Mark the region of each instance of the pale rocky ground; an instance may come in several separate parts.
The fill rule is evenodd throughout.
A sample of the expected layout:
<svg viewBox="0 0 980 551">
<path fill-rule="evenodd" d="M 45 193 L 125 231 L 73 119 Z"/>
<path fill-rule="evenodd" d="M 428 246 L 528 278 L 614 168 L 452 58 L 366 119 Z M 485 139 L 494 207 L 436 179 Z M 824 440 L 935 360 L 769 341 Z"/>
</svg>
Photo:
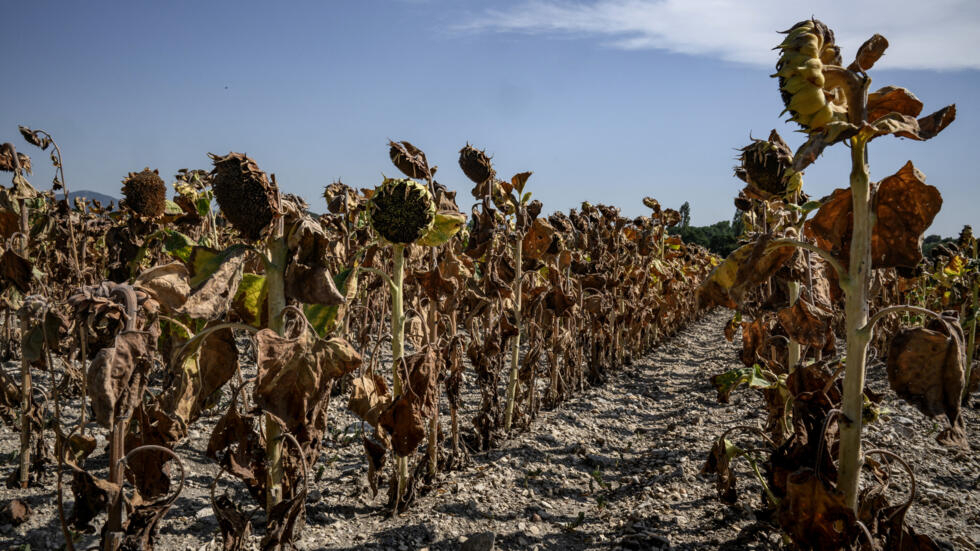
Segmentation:
<svg viewBox="0 0 980 551">
<path fill-rule="evenodd" d="M 753 509 L 760 506 L 759 492 L 745 463 L 739 463 L 740 503 L 732 508 L 716 498 L 713 480 L 698 474 L 713 439 L 730 425 L 763 423 L 765 411 L 755 390 L 737 389 L 730 404 L 719 404 L 708 377 L 737 366 L 736 347 L 721 336 L 727 313 L 716 310 L 646 356 L 619 370 L 604 385 L 592 388 L 551 411 L 543 411 L 527 432 L 516 433 L 495 450 L 473 455 L 465 468 L 440 475 L 433 487 L 406 514 L 392 517 L 384 509 L 383 490 L 373 499 L 365 479 L 367 469 L 359 439 L 353 437 L 359 423 L 342 409 L 347 400 L 335 398 L 331 405 L 334 433 L 325 448 L 307 504 L 307 523 L 296 542 L 299 549 L 486 549 L 485 533 L 493 533 L 496 549 L 782 549 L 780 535 L 756 524 Z M 920 492 L 908 518 L 917 531 L 933 536 L 946 549 L 980 549 L 980 418 L 976 396 L 964 412 L 971 452 L 953 452 L 935 443 L 936 425 L 887 391 L 885 405 L 892 413 L 866 433 L 870 444 L 900 453 L 914 468 Z M 177 449 L 189 469 L 188 485 L 161 524 L 156 549 L 221 550 L 217 524 L 207 497 L 217 467 L 203 456 L 209 426 L 217 416 L 199 420 L 187 442 Z M 62 544 L 54 497 L 54 475 L 40 488 L 0 491 L 0 504 L 15 496 L 28 500 L 35 514 L 22 526 L 0 525 L 0 548 L 15 549 L 28 542 L 33 550 L 59 548 Z M 4 476 L 13 470 L 18 436 L 6 428 L 0 431 L 0 449 Z M 875 366 L 869 376 L 874 389 L 887 390 L 883 366 Z M 479 395 L 468 385 L 467 408 L 474 408 Z M 81 550 L 95 543 L 95 537 L 85 537 L 77 546 Z"/>
</svg>

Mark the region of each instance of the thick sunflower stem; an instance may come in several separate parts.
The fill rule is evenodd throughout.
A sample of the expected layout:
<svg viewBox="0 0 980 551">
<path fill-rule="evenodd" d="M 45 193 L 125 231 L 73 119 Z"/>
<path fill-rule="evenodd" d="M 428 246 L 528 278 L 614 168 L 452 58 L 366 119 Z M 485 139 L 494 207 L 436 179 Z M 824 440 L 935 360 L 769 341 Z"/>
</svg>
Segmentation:
<svg viewBox="0 0 980 551">
<path fill-rule="evenodd" d="M 871 270 L 871 236 L 875 220 L 871 207 L 871 191 L 869 181 L 869 171 L 866 159 L 867 141 L 858 136 L 851 141 L 852 169 L 850 179 L 853 202 L 853 231 L 850 248 L 850 260 L 848 278 L 842 283 L 845 294 L 845 317 L 847 347 L 840 435 L 838 489 L 845 494 L 845 503 L 857 512 L 859 476 L 862 465 L 861 448 L 863 397 L 866 374 L 866 354 L 873 328 L 866 327 L 869 317 L 868 295 Z"/>
<path fill-rule="evenodd" d="M 286 300 L 284 288 L 284 273 L 287 256 L 287 247 L 283 237 L 272 237 L 268 243 L 268 256 L 270 263 L 266 268 L 266 279 L 268 287 L 269 327 L 278 334 L 282 336 L 283 330 L 282 312 L 286 305 Z M 284 471 L 282 456 L 283 446 L 281 429 L 279 424 L 272 416 L 266 415 L 265 420 L 266 444 L 266 459 L 269 466 L 267 477 L 266 507 L 269 511 L 283 499 L 282 482 Z"/>
<path fill-rule="evenodd" d="M 19 482 L 21 488 L 28 488 L 30 461 L 30 444 L 32 436 L 32 426 L 30 417 L 32 398 L 32 380 L 29 361 L 23 351 L 27 349 L 27 344 L 29 319 L 26 315 L 21 317 L 21 338 L 22 342 L 21 367 L 21 426 L 20 445 Z M 29 259 L 29 237 L 30 233 L 29 216 L 29 208 L 25 200 L 20 199 L 19 204 L 21 216 L 20 229 L 24 236 L 23 256 Z M 15 149 L 10 145 L 9 150 L 15 164 L 16 175 L 21 175 L 21 168 Z"/>
<path fill-rule="evenodd" d="M 507 392 L 507 400 L 505 414 L 505 430 L 510 430 L 512 425 L 519 371 L 519 362 L 521 323 L 521 292 L 522 270 L 522 239 L 517 238 L 514 246 L 513 253 L 515 264 L 515 276 L 513 285 L 516 334 L 513 339 L 510 374 Z"/>
<path fill-rule="evenodd" d="M 402 382 L 399 373 L 400 362 L 404 354 L 404 324 L 405 320 L 403 299 L 404 281 L 404 245 L 396 244 L 392 246 L 393 256 L 392 316 L 391 322 L 392 342 L 392 361 L 394 397 L 397 398 L 403 394 Z M 404 494 L 408 480 L 408 457 L 397 457 L 397 479 L 398 501 Z"/>
</svg>

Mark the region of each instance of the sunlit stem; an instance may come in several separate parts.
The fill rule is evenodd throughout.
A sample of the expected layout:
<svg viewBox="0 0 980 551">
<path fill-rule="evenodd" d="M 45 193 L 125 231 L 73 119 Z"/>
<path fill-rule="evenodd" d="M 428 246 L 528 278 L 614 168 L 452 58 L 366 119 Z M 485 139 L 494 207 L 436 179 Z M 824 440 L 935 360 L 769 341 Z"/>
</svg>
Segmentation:
<svg viewBox="0 0 980 551">
<path fill-rule="evenodd" d="M 283 332 L 282 310 L 286 307 L 286 300 L 284 286 L 284 272 L 287 256 L 287 247 L 283 237 L 275 236 L 268 240 L 268 254 L 269 262 L 266 266 L 266 280 L 268 287 L 269 328 L 281 336 Z M 266 445 L 266 459 L 269 466 L 267 477 L 266 509 L 270 511 L 277 504 L 282 501 L 282 480 L 284 472 L 282 457 L 282 448 L 283 444 L 280 425 L 272 416 L 266 414 L 265 419 Z"/>
<path fill-rule="evenodd" d="M 392 306 L 391 332 L 393 387 L 395 399 L 403 394 L 402 382 L 399 373 L 399 369 L 404 352 L 404 326 L 405 320 L 403 299 L 404 283 L 404 244 L 396 244 L 392 246 L 393 258 L 393 273 L 391 290 Z M 397 496 L 399 501 L 404 494 L 408 479 L 408 457 L 397 457 Z"/>
<path fill-rule="evenodd" d="M 522 239 L 518 236 L 514 245 L 513 253 L 515 265 L 515 274 L 513 288 L 514 315 L 515 319 L 516 333 L 513 340 L 509 381 L 508 386 L 505 419 L 505 430 L 509 430 L 512 424 L 519 370 L 520 335 L 521 331 L 521 292 L 522 270 Z"/>
<path fill-rule="evenodd" d="M 868 296 L 871 271 L 871 236 L 875 220 L 871 208 L 871 191 L 869 181 L 869 171 L 866 159 L 867 141 L 859 136 L 851 139 L 851 152 L 852 166 L 850 180 L 853 203 L 853 230 L 850 248 L 848 280 L 841 282 L 845 293 L 845 319 L 847 348 L 840 434 L 838 487 L 845 495 L 845 503 L 857 512 L 859 477 L 862 464 L 861 447 L 863 396 L 866 374 L 866 355 L 871 333 L 867 326 L 869 315 Z"/>
</svg>

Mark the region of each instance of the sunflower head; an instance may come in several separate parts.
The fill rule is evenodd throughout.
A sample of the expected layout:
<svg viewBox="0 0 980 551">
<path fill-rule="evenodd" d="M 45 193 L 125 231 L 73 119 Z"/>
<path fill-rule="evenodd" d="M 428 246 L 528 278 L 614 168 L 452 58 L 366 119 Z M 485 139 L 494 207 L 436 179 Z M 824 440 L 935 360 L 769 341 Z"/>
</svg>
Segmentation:
<svg viewBox="0 0 980 551">
<path fill-rule="evenodd" d="M 383 183 L 377 187 L 368 204 L 368 212 L 372 227 L 388 242 L 396 244 L 406 244 L 414 242 L 426 234 L 434 222 L 436 210 L 435 202 L 427 187 L 411 179 L 385 179 Z"/>
<path fill-rule="evenodd" d="M 224 215 L 232 225 L 246 238 L 254 241 L 262 238 L 269 230 L 274 219 L 278 215 L 277 200 L 278 191 L 276 185 L 270 182 L 265 172 L 261 171 L 255 161 L 243 154 L 232 152 L 225 156 L 210 154 L 214 167 L 212 174 L 212 189 Z"/>
<path fill-rule="evenodd" d="M 739 158 L 740 163 L 735 169 L 735 175 L 755 191 L 782 197 L 799 190 L 801 183 L 801 174 L 793 170 L 793 152 L 774 129 L 767 140 L 755 140 L 750 144 L 742 149 Z"/>
<path fill-rule="evenodd" d="M 773 76 L 778 78 L 780 91 L 786 110 L 791 114 L 791 119 L 799 124 L 808 132 L 820 131 L 830 122 L 846 119 L 846 107 L 841 96 L 825 88 L 824 68 L 828 65 L 841 66 L 840 48 L 835 44 L 833 32 L 823 23 L 815 19 L 800 21 L 786 32 L 786 37 L 777 48 L 781 53 L 776 66 L 777 72 Z"/>
<path fill-rule="evenodd" d="M 137 214 L 148 219 L 156 219 L 163 215 L 166 205 L 166 185 L 160 177 L 158 170 L 152 170 L 145 168 L 142 172 L 130 172 L 123 181 L 122 193 L 124 197 L 122 205 Z"/>
<path fill-rule="evenodd" d="M 495 176 L 495 172 L 492 166 L 491 159 L 483 150 L 479 150 L 467 143 L 465 147 L 460 150 L 459 164 L 465 175 L 475 183 L 480 184 L 485 182 Z"/>
</svg>

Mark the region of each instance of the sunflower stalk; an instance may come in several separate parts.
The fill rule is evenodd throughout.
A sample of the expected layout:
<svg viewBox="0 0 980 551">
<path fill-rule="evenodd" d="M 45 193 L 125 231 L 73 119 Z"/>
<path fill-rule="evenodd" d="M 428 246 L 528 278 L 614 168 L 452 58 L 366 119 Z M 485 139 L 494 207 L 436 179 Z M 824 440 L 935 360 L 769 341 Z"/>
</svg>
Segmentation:
<svg viewBox="0 0 980 551">
<path fill-rule="evenodd" d="M 513 255 L 515 263 L 515 273 L 513 285 L 514 300 L 513 298 L 516 333 L 513 339 L 510 370 L 507 394 L 507 400 L 505 414 L 505 430 L 510 430 L 512 425 L 519 369 L 519 358 L 521 338 L 521 291 L 522 269 L 522 239 L 518 232 L 513 249 Z"/>
<path fill-rule="evenodd" d="M 32 392 L 32 379 L 30 369 L 30 362 L 26 359 L 26 354 L 21 353 L 21 425 L 19 471 L 19 484 L 22 489 L 28 487 L 30 462 L 30 444 L 32 436 L 31 412 Z M 20 318 L 22 346 L 21 350 L 27 350 L 29 337 L 28 327 L 30 320 L 26 314 Z"/>
<path fill-rule="evenodd" d="M 799 342 L 790 337 L 788 347 L 788 371 L 792 373 L 800 361 L 801 353 L 801 346 Z M 800 297 L 801 286 L 799 282 L 791 281 L 788 285 L 790 303 L 790 307 L 795 305 Z"/>
<path fill-rule="evenodd" d="M 284 273 L 288 250 L 280 227 L 267 242 L 269 262 L 266 266 L 266 279 L 268 286 L 269 327 L 281 336 L 283 332 L 282 312 L 286 306 L 286 300 L 284 286 Z M 282 454 L 283 446 L 282 432 L 279 423 L 270 415 L 266 414 L 264 418 L 266 435 L 266 459 L 269 466 L 267 477 L 267 510 L 271 511 L 273 507 L 282 501 L 282 481 L 284 470 Z"/>
<path fill-rule="evenodd" d="M 853 232 L 850 247 L 850 257 L 848 278 L 841 282 L 845 296 L 845 321 L 847 340 L 847 350 L 840 427 L 839 468 L 838 487 L 845 495 L 845 503 L 856 511 L 858 504 L 859 475 L 863 463 L 861 453 L 862 414 L 864 401 L 863 397 L 866 375 L 867 351 L 873 328 L 866 327 L 869 317 L 869 293 L 872 264 L 871 259 L 871 241 L 874 219 L 871 209 L 871 189 L 869 181 L 869 170 L 866 159 L 868 141 L 859 135 L 851 139 L 851 153 L 852 165 L 850 179 L 853 202 Z"/>
<path fill-rule="evenodd" d="M 405 319 L 403 298 L 404 294 L 404 244 L 394 244 L 392 248 L 393 258 L 393 283 L 391 295 L 392 313 L 391 323 L 392 327 L 392 369 L 394 398 L 396 399 L 403 394 L 403 383 L 399 375 L 399 368 L 404 352 L 404 344 L 405 338 L 404 327 Z M 397 460 L 397 498 L 399 501 L 404 494 L 408 479 L 408 458 L 399 456 Z"/>
<path fill-rule="evenodd" d="M 975 352 L 978 302 L 980 302 L 980 280 L 974 279 L 972 289 L 971 311 L 972 315 L 969 323 L 967 353 L 967 359 L 965 367 L 965 382 L 962 398 L 965 401 L 969 395 L 973 371 L 973 364 Z"/>
<path fill-rule="evenodd" d="M 27 488 L 29 478 L 30 456 L 30 444 L 32 433 L 30 416 L 32 396 L 32 384 L 30 366 L 25 354 L 21 353 L 21 428 L 19 472 L 19 483 L 21 488 Z M 23 236 L 23 257 L 28 258 L 30 247 L 29 241 L 30 237 L 29 208 L 25 200 L 20 197 L 18 204 L 20 211 L 20 231 Z M 16 151 L 13 145 L 8 143 L 7 146 L 14 165 L 14 183 L 23 178 L 23 170 Z M 22 346 L 21 351 L 26 350 L 29 320 L 25 317 L 21 317 L 20 323 Z"/>
</svg>

